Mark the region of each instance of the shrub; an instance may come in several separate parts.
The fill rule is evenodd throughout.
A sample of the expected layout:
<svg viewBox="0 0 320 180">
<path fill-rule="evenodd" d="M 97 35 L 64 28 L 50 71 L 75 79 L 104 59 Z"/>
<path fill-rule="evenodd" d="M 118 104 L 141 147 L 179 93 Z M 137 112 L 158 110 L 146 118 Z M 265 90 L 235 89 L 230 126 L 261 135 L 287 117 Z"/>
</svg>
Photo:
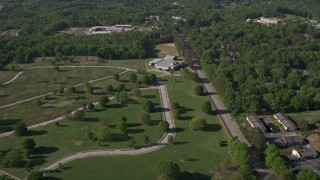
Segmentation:
<svg viewBox="0 0 320 180">
<path fill-rule="evenodd" d="M 189 128 L 192 130 L 205 130 L 207 125 L 206 120 L 204 118 L 196 117 L 194 118 L 193 118 L 189 124 Z"/>
<path fill-rule="evenodd" d="M 78 110 L 74 112 L 73 117 L 74 120 L 83 120 L 83 119 L 85 116 L 85 111 L 81 110 Z"/>
<path fill-rule="evenodd" d="M 195 94 L 199 96 L 205 95 L 204 94 L 204 90 L 203 86 L 199 85 L 198 84 L 195 88 Z"/>
<path fill-rule="evenodd" d="M 150 125 L 150 122 L 151 118 L 149 114 L 150 113 L 143 113 L 139 116 L 139 120 L 145 125 Z"/>
<path fill-rule="evenodd" d="M 211 102 L 209 101 L 205 101 L 201 106 L 201 108 L 202 112 L 203 112 L 207 114 L 208 114 L 212 111 Z"/>
<path fill-rule="evenodd" d="M 166 121 L 161 121 L 159 124 L 160 127 L 163 132 L 167 132 L 169 128 L 169 123 Z"/>
<path fill-rule="evenodd" d="M 17 136 L 21 136 L 26 135 L 28 131 L 26 126 L 25 123 L 21 122 L 17 122 L 14 127 L 14 129 L 13 127 L 15 133 Z"/>
</svg>

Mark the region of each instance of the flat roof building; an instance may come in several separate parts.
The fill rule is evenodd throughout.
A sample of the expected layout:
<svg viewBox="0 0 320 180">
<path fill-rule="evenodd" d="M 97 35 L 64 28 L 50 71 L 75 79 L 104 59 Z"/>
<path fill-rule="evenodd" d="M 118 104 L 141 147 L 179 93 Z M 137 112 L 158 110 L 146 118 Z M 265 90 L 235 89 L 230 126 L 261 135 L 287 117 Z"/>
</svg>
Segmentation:
<svg viewBox="0 0 320 180">
<path fill-rule="evenodd" d="M 299 136 L 291 136 L 289 137 L 283 137 L 270 140 L 270 143 L 274 144 L 281 147 L 297 145 L 303 145 L 305 142 L 303 138 Z"/>
<path fill-rule="evenodd" d="M 259 129 L 264 133 L 268 132 L 267 131 L 267 128 L 265 126 L 260 120 L 257 116 L 253 115 L 251 115 L 246 118 L 248 122 L 253 128 L 257 128 Z"/>
<path fill-rule="evenodd" d="M 178 58 L 175 56 L 167 55 L 162 59 L 158 58 L 151 61 L 149 61 L 149 65 L 154 67 L 160 70 L 167 70 L 167 71 L 172 69 L 176 69 L 182 66 L 183 66 L 183 61 L 175 60 Z"/>
<path fill-rule="evenodd" d="M 160 70 L 167 70 L 167 71 L 172 69 L 176 69 L 182 66 L 183 64 L 183 62 L 182 61 L 172 60 L 164 60 L 162 61 L 158 62 L 160 63 L 155 64 L 155 67 Z"/>
<path fill-rule="evenodd" d="M 274 118 L 277 119 L 278 122 L 283 126 L 285 130 L 289 131 L 293 131 L 296 130 L 296 126 L 287 116 L 282 113 L 278 113 L 274 115 Z"/>
<path fill-rule="evenodd" d="M 314 149 L 308 148 L 302 147 L 304 148 L 294 149 L 292 151 L 292 155 L 296 158 L 300 160 L 311 159 L 317 158 L 318 157 L 318 153 Z"/>
</svg>

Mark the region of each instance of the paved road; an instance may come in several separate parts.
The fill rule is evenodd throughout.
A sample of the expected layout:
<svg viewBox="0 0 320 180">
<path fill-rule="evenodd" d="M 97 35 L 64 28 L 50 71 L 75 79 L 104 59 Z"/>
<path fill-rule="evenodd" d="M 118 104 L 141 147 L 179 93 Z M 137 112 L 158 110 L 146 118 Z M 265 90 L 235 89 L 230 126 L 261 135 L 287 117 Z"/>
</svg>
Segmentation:
<svg viewBox="0 0 320 180">
<path fill-rule="evenodd" d="M 224 104 L 221 100 L 219 96 L 217 95 L 216 91 L 209 81 L 201 67 L 199 62 L 195 57 L 193 52 L 186 38 L 183 34 L 179 34 L 183 39 L 185 46 L 185 47 L 190 53 L 193 59 L 193 66 L 200 80 L 203 85 L 205 90 L 209 95 L 210 99 L 213 103 L 215 106 L 223 125 L 231 137 L 237 137 L 240 141 L 250 145 L 240 130 L 239 126 L 237 123 L 231 116 Z"/>
<path fill-rule="evenodd" d="M 51 92 L 49 93 L 48 93 L 21 100 L 16 101 L 16 102 L 0 106 L 0 109 L 2 109 L 10 107 L 27 102 L 44 97 L 44 96 L 54 94 Z M 68 68 L 107 68 L 113 68 L 124 69 L 124 71 L 118 74 L 123 74 L 129 71 L 136 71 L 135 69 L 125 68 L 123 68 L 115 66 L 61 66 L 59 67 Z M 28 68 L 25 70 L 21 71 L 11 79 L 8 81 L 4 83 L 4 84 L 8 85 L 18 79 L 26 70 L 44 68 L 52 68 L 52 66 L 38 66 L 36 67 L 32 67 Z M 109 76 L 108 76 L 92 80 L 89 81 L 89 83 L 91 83 L 99 81 L 112 77 L 112 75 L 111 75 Z M 82 83 L 74 85 L 74 87 L 78 87 L 83 85 L 85 83 Z"/>
<path fill-rule="evenodd" d="M 65 157 L 57 161 L 50 165 L 43 168 L 41 169 L 45 171 L 50 170 L 54 170 L 58 168 L 60 164 L 65 164 L 72 161 L 88 157 L 99 156 L 125 155 L 136 155 L 149 153 L 157 150 L 167 145 L 169 140 L 169 137 L 174 137 L 175 135 L 175 125 L 171 110 L 169 99 L 166 86 L 164 82 L 160 81 L 162 82 L 159 82 L 159 86 L 161 102 L 163 109 L 164 116 L 165 120 L 169 123 L 169 131 L 158 141 L 153 145 L 148 147 L 146 147 L 139 149 L 126 149 L 104 150 L 98 150 L 79 152 Z"/>
<path fill-rule="evenodd" d="M 218 113 L 223 123 L 231 137 L 238 137 L 240 141 L 249 144 L 248 142 L 240 130 L 240 129 L 236 121 L 234 121 L 230 114 L 218 95 L 217 96 L 216 91 L 211 84 L 201 68 L 198 60 L 194 58 L 194 67 L 203 85 L 211 100 L 215 106 Z"/>
<path fill-rule="evenodd" d="M 238 138 L 241 142 L 245 143 L 249 146 L 251 145 L 244 136 L 240 130 L 238 123 L 233 119 L 225 106 L 218 95 L 217 95 L 216 91 L 210 82 L 201 68 L 199 61 L 195 58 L 194 54 L 186 38 L 183 34 L 179 34 L 183 39 L 185 47 L 190 53 L 192 55 L 193 61 L 193 65 L 197 74 L 201 81 L 207 93 L 208 93 L 211 100 L 215 106 L 218 113 L 221 121 L 227 131 L 231 137 L 238 137 Z M 255 155 L 253 151 L 250 148 L 250 164 L 259 175 L 262 178 L 270 174 L 271 170 L 266 168 L 264 165 L 263 161 L 261 160 L 259 156 Z"/>
</svg>

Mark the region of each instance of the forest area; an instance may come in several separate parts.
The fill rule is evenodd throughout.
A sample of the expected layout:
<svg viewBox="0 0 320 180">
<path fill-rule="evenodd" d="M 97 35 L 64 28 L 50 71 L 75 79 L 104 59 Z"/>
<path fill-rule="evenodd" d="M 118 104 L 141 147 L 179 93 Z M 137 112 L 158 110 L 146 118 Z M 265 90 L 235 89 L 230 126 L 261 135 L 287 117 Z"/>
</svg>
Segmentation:
<svg viewBox="0 0 320 180">
<path fill-rule="evenodd" d="M 19 36 L 0 36 L 0 69 L 11 63 L 30 63 L 34 57 L 55 56 L 91 55 L 109 59 L 135 59 L 149 57 L 153 46 L 158 43 L 175 41 L 177 48 L 181 50 L 182 46 L 174 36 L 179 31 L 189 35 L 192 48 L 200 59 L 212 81 L 216 85 L 228 107 L 235 114 L 273 112 L 281 111 L 286 112 L 295 112 L 318 109 L 320 105 L 320 78 L 318 74 L 320 67 L 320 29 L 305 21 L 310 20 L 320 20 L 320 6 L 317 0 L 310 0 L 306 1 L 296 0 L 291 1 L 241 0 L 234 1 L 228 0 L 200 1 L 192 0 L 166 1 L 142 0 L 111 0 L 105 1 L 101 0 L 93 1 L 83 0 L 61 1 L 57 0 L 47 1 L 28 0 L 24 1 L 0 0 L 0 4 L 4 6 L 0 12 L 0 31 L 15 29 L 19 30 Z M 132 32 L 117 34 L 88 36 L 84 35 L 55 35 L 56 32 L 70 27 L 88 27 L 99 25 L 129 24 L 143 26 L 150 16 L 159 16 L 160 20 L 150 32 Z M 267 26 L 247 21 L 245 20 L 262 17 L 271 17 L 284 18 L 289 15 L 296 17 L 295 21 L 289 21 L 275 25 Z M 185 21 L 172 21 L 172 16 L 184 17 Z M 185 60 L 192 60 L 186 54 Z"/>
<path fill-rule="evenodd" d="M 299 112 L 309 110 L 315 110 L 320 108 L 320 78 L 319 74 L 320 68 L 320 29 L 307 21 L 299 18 L 319 18 L 319 11 L 320 5 L 315 1 L 311 1 L 303 6 L 297 6 L 303 1 L 282 1 L 280 2 L 272 1 L 267 8 L 264 3 L 259 4 L 257 3 L 236 8 L 232 8 L 221 11 L 219 20 L 212 23 L 208 26 L 197 26 L 190 31 L 190 40 L 192 48 L 200 59 L 207 72 L 207 74 L 222 96 L 226 104 L 233 114 L 238 115 L 242 113 L 294 112 Z M 262 16 L 269 17 L 281 18 L 289 14 L 297 16 L 295 21 L 287 21 L 274 25 L 266 25 L 245 21 L 249 18 L 257 18 Z"/>
</svg>

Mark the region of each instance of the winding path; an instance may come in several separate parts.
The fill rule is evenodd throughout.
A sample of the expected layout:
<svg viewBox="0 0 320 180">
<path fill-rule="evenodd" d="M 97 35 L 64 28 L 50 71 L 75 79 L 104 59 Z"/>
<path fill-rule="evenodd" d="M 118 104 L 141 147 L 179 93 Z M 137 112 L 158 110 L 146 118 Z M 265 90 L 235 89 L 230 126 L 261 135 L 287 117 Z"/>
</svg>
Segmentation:
<svg viewBox="0 0 320 180">
<path fill-rule="evenodd" d="M 129 71 L 138 71 L 134 69 L 120 67 L 116 66 L 59 66 L 62 68 L 112 68 L 123 69 L 124 71 L 119 73 L 119 74 L 123 74 Z M 0 109 L 2 109 L 10 107 L 27 102 L 44 97 L 44 96 L 53 94 L 53 92 L 49 92 L 51 93 L 46 93 L 41 95 L 21 100 L 16 101 L 16 102 L 0 106 Z M 47 68 L 52 68 L 52 66 L 36 66 L 38 67 L 33 67 L 27 68 L 21 71 L 17 74 L 11 79 L 3 84 L 4 85 L 8 85 L 13 82 L 17 80 L 26 70 L 34 69 Z M 89 83 L 91 83 L 103 80 L 112 77 L 112 75 L 110 75 L 108 76 L 92 80 L 89 81 Z M 73 87 L 77 87 L 82 85 L 85 83 L 81 83 L 73 86 Z"/>
<path fill-rule="evenodd" d="M 166 86 L 164 82 L 159 80 L 158 82 L 159 86 L 155 87 L 147 88 L 140 88 L 143 89 L 153 89 L 157 88 L 160 92 L 161 103 L 163 108 L 163 116 L 165 120 L 169 123 L 169 129 L 167 133 L 159 140 L 151 146 L 146 147 L 139 149 L 123 149 L 105 150 L 101 150 L 85 151 L 76 153 L 65 157 L 57 161 L 52 164 L 41 169 L 41 170 L 45 172 L 48 170 L 53 170 L 58 168 L 61 164 L 65 164 L 72 161 L 88 157 L 97 156 L 123 155 L 136 155 L 149 153 L 157 150 L 167 145 L 170 137 L 175 137 L 175 125 L 173 117 L 171 110 L 169 99 Z M 44 122 L 34 125 L 28 126 L 28 129 L 32 129 L 36 128 L 57 122 L 65 119 L 65 116 L 60 116 L 60 117 Z M 137 71 L 134 69 L 126 68 L 111 66 L 59 66 L 62 67 L 78 68 L 85 67 L 90 67 L 117 68 L 126 70 L 118 74 L 125 73 L 129 71 Z M 4 84 L 8 85 L 18 79 L 25 71 L 29 69 L 44 68 L 52 68 L 52 66 L 38 66 L 36 67 L 32 67 L 27 69 L 20 72 L 11 79 Z M 49 93 L 27 99 L 3 106 L 0 106 L 0 110 L 2 108 L 13 106 L 18 104 L 36 99 L 44 96 L 48 94 L 53 94 Z M 13 131 L 9 132 L 0 134 L 0 139 L 14 134 L 14 132 Z M 112 77 L 113 75 L 101 78 L 89 81 L 90 83 L 98 81 L 104 79 Z M 73 86 L 76 87 L 82 85 L 83 83 Z M 72 112 L 72 113 L 80 109 L 80 108 Z M 95 105 L 99 104 L 96 101 Z M 109 98 L 113 100 L 113 97 Z"/>
<path fill-rule="evenodd" d="M 59 166 L 70 162 L 76 160 L 88 157 L 99 156 L 125 155 L 136 155 L 149 153 L 157 150 L 164 147 L 168 144 L 169 138 L 175 136 L 175 125 L 171 110 L 170 105 L 169 99 L 166 86 L 164 82 L 162 80 L 159 84 L 161 103 L 163 107 L 163 111 L 165 119 L 169 124 L 169 131 L 159 140 L 154 144 L 152 146 L 146 147 L 139 149 L 123 149 L 105 150 L 101 150 L 85 151 L 76 153 L 65 157 L 57 161 L 50 165 L 43 168 L 42 169 L 44 172 L 57 169 Z"/>
</svg>

